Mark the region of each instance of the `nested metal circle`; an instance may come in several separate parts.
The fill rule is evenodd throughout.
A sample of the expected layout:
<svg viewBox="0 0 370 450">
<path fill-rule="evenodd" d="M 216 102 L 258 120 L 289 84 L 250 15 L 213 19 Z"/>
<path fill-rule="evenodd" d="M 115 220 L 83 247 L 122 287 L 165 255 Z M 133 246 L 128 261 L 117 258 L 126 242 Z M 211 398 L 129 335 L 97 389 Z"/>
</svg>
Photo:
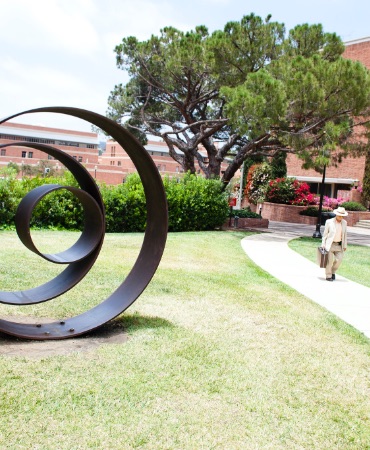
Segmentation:
<svg viewBox="0 0 370 450">
<path fill-rule="evenodd" d="M 132 269 L 120 286 L 106 299 L 93 308 L 77 316 L 45 324 L 33 324 L 13 322 L 0 319 L 0 331 L 20 337 L 31 339 L 62 339 L 82 334 L 97 328 L 123 312 L 136 300 L 146 287 L 156 271 L 164 250 L 167 233 L 167 203 L 162 181 L 155 164 L 140 143 L 125 129 L 108 118 L 86 110 L 64 107 L 46 107 L 23 112 L 4 119 L 0 123 L 24 114 L 41 112 L 66 114 L 86 120 L 103 130 L 123 147 L 134 163 L 142 181 L 146 197 L 147 213 L 147 225 L 141 251 Z M 83 166 L 67 154 L 47 145 L 25 142 L 0 146 L 20 145 L 41 150 L 57 158 L 75 177 L 81 189 L 74 192 L 84 204 L 84 210 L 99 211 L 95 229 L 89 226 L 89 220 L 85 221 L 85 226 L 82 239 L 76 243 L 74 250 L 58 256 L 64 258 L 66 263 L 70 262 L 67 268 L 51 281 L 30 290 L 11 292 L 0 291 L 0 302 L 11 304 L 27 304 L 43 302 L 58 296 L 70 289 L 84 277 L 95 262 L 103 242 L 103 235 L 98 239 L 99 223 L 104 229 L 104 205 L 98 188 L 94 180 Z M 29 214 L 33 207 L 21 208 L 17 222 L 17 229 L 23 243 L 32 251 L 45 258 L 46 255 L 40 254 L 29 237 Z M 28 200 L 31 204 L 47 193 L 48 188 L 33 191 Z M 48 260 L 58 259 L 55 255 L 47 255 Z"/>
<path fill-rule="evenodd" d="M 48 261 L 60 264 L 67 264 L 79 261 L 83 259 L 91 253 L 99 244 L 103 236 L 104 230 L 104 220 L 102 212 L 97 203 L 90 194 L 80 189 L 69 186 L 63 186 L 52 184 L 48 184 L 38 187 L 29 192 L 22 200 L 19 205 L 15 217 L 15 224 L 18 235 L 23 244 L 30 250 Z M 54 254 L 46 254 L 39 251 L 33 242 L 30 230 L 30 224 L 33 210 L 42 199 L 48 194 L 63 189 L 67 190 L 73 193 L 80 201 L 83 207 L 84 215 L 84 227 L 81 236 L 75 244 L 65 251 Z"/>
</svg>

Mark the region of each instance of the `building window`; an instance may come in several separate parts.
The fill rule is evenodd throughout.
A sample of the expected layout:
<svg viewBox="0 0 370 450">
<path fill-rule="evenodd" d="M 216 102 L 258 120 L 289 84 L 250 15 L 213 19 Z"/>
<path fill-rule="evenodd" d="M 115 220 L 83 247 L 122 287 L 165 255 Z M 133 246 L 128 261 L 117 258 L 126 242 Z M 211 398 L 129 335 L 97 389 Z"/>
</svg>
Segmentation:
<svg viewBox="0 0 370 450">
<path fill-rule="evenodd" d="M 33 152 L 29 151 L 31 152 L 28 152 L 28 158 L 33 158 Z"/>
<path fill-rule="evenodd" d="M 78 162 L 82 163 L 83 161 L 83 160 L 82 156 L 79 156 L 78 158 Z"/>
<path fill-rule="evenodd" d="M 115 161 L 110 161 L 110 165 L 113 166 L 115 165 Z"/>
<path fill-rule="evenodd" d="M 111 149 L 111 156 L 114 157 L 115 157 L 115 153 L 116 151 L 115 146 L 112 146 Z"/>
<path fill-rule="evenodd" d="M 6 156 L 6 149 L 1 149 L 1 156 Z"/>
<path fill-rule="evenodd" d="M 22 151 L 22 158 L 26 158 L 27 156 L 27 152 L 26 151 Z"/>
<path fill-rule="evenodd" d="M 117 165 L 120 166 L 121 166 L 121 161 L 117 161 Z"/>
<path fill-rule="evenodd" d="M 161 171 L 161 165 L 157 165 L 158 172 L 159 171 Z"/>
</svg>

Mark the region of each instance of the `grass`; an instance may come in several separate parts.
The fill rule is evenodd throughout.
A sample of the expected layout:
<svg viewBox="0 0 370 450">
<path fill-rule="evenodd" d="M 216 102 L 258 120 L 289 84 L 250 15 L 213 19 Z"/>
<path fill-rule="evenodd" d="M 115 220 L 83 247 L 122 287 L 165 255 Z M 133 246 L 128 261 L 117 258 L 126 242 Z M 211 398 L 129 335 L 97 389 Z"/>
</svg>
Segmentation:
<svg viewBox="0 0 370 450">
<path fill-rule="evenodd" d="M 128 449 L 228 449 L 370 449 L 370 342 L 363 335 L 257 267 L 242 251 L 240 241 L 247 233 L 235 232 L 170 233 L 161 265 L 149 287 L 127 312 L 115 320 L 112 326 L 125 328 L 130 337 L 126 343 L 104 345 L 85 352 L 75 352 L 69 355 L 35 358 L 0 356 L 0 449 Z M 74 289 L 61 298 L 38 306 L 18 308 L 0 305 L 0 315 L 26 315 L 59 318 L 65 314 L 75 314 L 97 304 L 119 284 L 132 265 L 142 241 L 142 234 L 107 235 L 100 257 L 90 274 Z M 54 274 L 55 268 L 24 251 L 10 232 L 1 232 L 0 282 L 2 289 L 27 288 Z M 75 233 L 40 232 L 34 237 L 43 240 L 47 249 L 75 239 Z M 8 339 L 0 336 L 0 346 L 8 344 Z"/>
<path fill-rule="evenodd" d="M 342 264 L 337 273 L 351 280 L 364 285 L 370 288 L 370 247 L 358 245 L 353 245 L 349 244 L 344 256 Z M 289 247 L 311 261 L 316 262 L 316 252 L 319 244 L 317 240 L 312 238 L 303 237 L 289 241 Z"/>
</svg>

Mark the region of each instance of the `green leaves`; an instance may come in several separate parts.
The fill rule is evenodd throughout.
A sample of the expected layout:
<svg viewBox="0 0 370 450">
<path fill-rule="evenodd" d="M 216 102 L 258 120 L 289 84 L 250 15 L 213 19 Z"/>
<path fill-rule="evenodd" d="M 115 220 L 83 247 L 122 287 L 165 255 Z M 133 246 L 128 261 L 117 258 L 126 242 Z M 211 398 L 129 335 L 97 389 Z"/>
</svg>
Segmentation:
<svg viewBox="0 0 370 450">
<path fill-rule="evenodd" d="M 221 164 L 227 156 L 229 164 L 223 175 L 224 184 L 229 182 L 246 158 L 255 155 L 272 156 L 278 151 L 294 153 L 301 157 L 307 167 L 315 166 L 319 155 L 342 149 L 332 161 L 352 152 L 360 153 L 366 151 L 364 139 L 353 139 L 357 125 L 369 117 L 370 99 L 370 84 L 369 71 L 359 63 L 343 59 L 344 45 L 335 33 L 325 33 L 321 24 L 299 24 L 286 34 L 285 25 L 251 14 L 238 21 L 228 22 L 222 30 L 216 30 L 210 36 L 205 25 L 186 32 L 170 27 L 163 28 L 158 35 L 141 42 L 134 37 L 126 37 L 116 49 L 118 67 L 128 71 L 131 80 L 124 86 L 116 86 L 109 99 L 109 117 L 122 122 L 144 142 L 148 133 L 162 138 L 171 150 L 172 156 L 182 167 L 195 173 L 197 160 L 206 177 L 220 176 Z M 206 150 L 207 158 L 201 155 Z"/>
<path fill-rule="evenodd" d="M 286 95 L 283 84 L 280 80 L 276 79 L 266 70 L 260 70 L 259 72 L 250 74 L 244 84 L 238 86 L 234 88 L 224 87 L 220 92 L 226 101 L 225 111 L 232 125 L 240 135 L 246 134 L 250 140 L 261 135 L 261 134 L 268 133 L 271 127 L 279 125 L 285 116 L 287 107 Z"/>
<path fill-rule="evenodd" d="M 298 25 L 289 31 L 289 35 L 284 45 L 284 52 L 288 57 L 301 56 L 305 58 L 310 58 L 316 54 L 320 53 L 323 58 L 330 61 L 336 60 L 344 51 L 344 46 L 339 37 L 334 33 L 324 33 L 323 28 L 321 24 L 314 24 L 312 25 L 305 24 L 301 25 Z"/>
</svg>

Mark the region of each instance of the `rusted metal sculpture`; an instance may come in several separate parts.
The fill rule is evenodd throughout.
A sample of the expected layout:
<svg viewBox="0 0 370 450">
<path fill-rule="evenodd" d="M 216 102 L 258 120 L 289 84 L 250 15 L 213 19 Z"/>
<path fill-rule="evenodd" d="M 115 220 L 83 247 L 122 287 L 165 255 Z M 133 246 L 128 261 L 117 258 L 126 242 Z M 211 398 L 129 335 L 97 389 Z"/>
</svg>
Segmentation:
<svg viewBox="0 0 370 450">
<path fill-rule="evenodd" d="M 28 290 L 10 292 L 0 290 L 0 302 L 15 305 L 28 305 L 48 301 L 65 293 L 79 282 L 90 270 L 97 258 L 103 243 L 105 229 L 104 206 L 99 190 L 94 180 L 85 168 L 71 156 L 49 145 L 25 142 L 0 145 L 0 147 L 19 146 L 29 147 L 40 150 L 52 156 L 63 164 L 75 177 L 81 189 L 68 186 L 54 185 L 44 185 L 34 189 L 25 196 L 19 204 L 15 219 L 16 228 L 19 238 L 27 248 L 41 257 L 53 263 L 67 265 L 66 269 L 53 279 L 42 285 Z M 49 323 L 35 324 L 13 322 L 0 319 L 0 331 L 18 337 L 41 340 L 70 338 L 86 333 L 101 326 L 126 310 L 142 293 L 155 273 L 161 259 L 166 242 L 168 217 L 166 198 L 161 178 L 155 165 L 146 151 L 136 139 L 125 129 L 108 118 L 87 110 L 65 107 L 45 107 L 22 112 L 3 119 L 0 123 L 25 114 L 42 112 L 66 114 L 86 120 L 103 130 L 123 147 L 134 163 L 142 181 L 146 198 L 147 216 L 147 225 L 141 251 L 131 271 L 122 283 L 109 297 L 93 308 L 77 316 Z M 30 222 L 33 210 L 40 200 L 49 193 L 61 189 L 66 189 L 72 192 L 81 202 L 84 212 L 84 228 L 78 241 L 67 250 L 56 254 L 45 254 L 40 252 L 32 241 L 30 230 Z"/>
</svg>

